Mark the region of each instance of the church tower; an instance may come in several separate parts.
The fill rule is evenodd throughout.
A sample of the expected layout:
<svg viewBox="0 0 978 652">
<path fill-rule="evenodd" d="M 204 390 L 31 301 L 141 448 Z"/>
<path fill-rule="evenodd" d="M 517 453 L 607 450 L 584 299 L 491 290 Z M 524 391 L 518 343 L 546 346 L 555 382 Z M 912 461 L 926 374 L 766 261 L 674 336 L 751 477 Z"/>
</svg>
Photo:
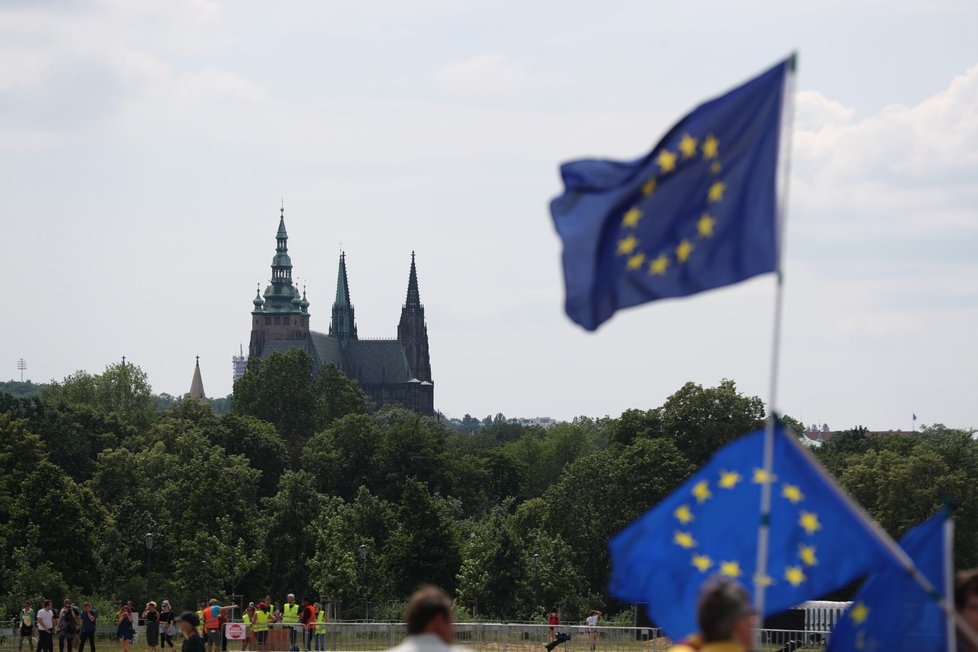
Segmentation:
<svg viewBox="0 0 978 652">
<path fill-rule="evenodd" d="M 292 265 L 287 246 L 288 236 L 284 220 L 284 205 L 280 210 L 280 220 L 276 238 L 276 251 L 271 265 L 272 273 L 271 280 L 265 291 L 263 296 L 258 292 L 253 302 L 251 339 L 249 349 L 249 357 L 261 356 L 266 341 L 300 341 L 305 340 L 309 331 L 309 323 L 308 302 L 292 282 Z"/>
<path fill-rule="evenodd" d="M 349 287 L 345 259 L 345 252 L 341 252 L 339 263 L 335 299 L 332 309 L 332 316 L 329 331 L 329 335 L 337 338 L 340 342 L 341 347 L 346 348 L 350 340 L 358 340 L 354 308 L 350 300 Z"/>
<path fill-rule="evenodd" d="M 188 397 L 193 399 L 206 400 L 203 387 L 201 373 L 199 363 L 199 355 L 196 359 L 196 364 Z"/>
<path fill-rule="evenodd" d="M 403 306 L 399 324 L 397 338 L 403 348 L 414 379 L 431 384 L 432 378 L 429 355 L 428 338 L 423 305 L 421 302 L 415 260 L 415 252 L 412 256 L 406 302 Z"/>
</svg>

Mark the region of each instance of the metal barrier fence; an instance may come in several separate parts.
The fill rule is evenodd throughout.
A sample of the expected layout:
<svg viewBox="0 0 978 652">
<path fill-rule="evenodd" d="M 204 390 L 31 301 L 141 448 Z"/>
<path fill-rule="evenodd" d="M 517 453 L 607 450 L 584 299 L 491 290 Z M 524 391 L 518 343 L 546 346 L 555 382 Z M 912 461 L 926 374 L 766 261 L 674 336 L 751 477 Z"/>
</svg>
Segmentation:
<svg viewBox="0 0 978 652">
<path fill-rule="evenodd" d="M 556 632 L 570 634 L 570 639 L 556 648 L 555 652 L 591 652 L 592 635 L 595 652 L 666 652 L 672 643 L 657 628 L 601 626 L 592 630 L 584 626 L 559 625 Z M 498 623 L 456 623 L 455 644 L 476 652 L 546 652 L 545 645 L 551 641 L 549 625 Z M 381 652 L 397 645 L 406 635 L 405 625 L 400 623 L 332 622 L 326 624 L 325 636 L 313 637 L 309 649 L 315 652 Z M 793 652 L 797 650 L 821 651 L 827 638 L 825 633 L 766 629 L 761 632 L 762 652 Z M 289 652 L 291 637 L 286 625 L 272 624 L 265 652 Z M 114 627 L 101 625 L 97 633 L 97 650 L 119 649 Z M 0 652 L 12 652 L 18 649 L 19 637 L 15 629 L 0 629 Z M 146 651 L 144 630 L 141 626 L 138 630 L 139 638 L 130 650 Z M 238 652 L 243 649 L 242 642 L 227 640 L 226 647 L 227 652 Z M 296 644 L 301 652 L 306 650 L 301 630 L 296 635 Z M 179 635 L 174 639 L 175 650 L 179 650 L 182 639 Z M 255 652 L 260 649 L 252 639 L 248 649 Z M 163 648 L 159 652 L 168 652 L 171 648 Z M 59 646 L 55 638 L 55 650 Z"/>
</svg>

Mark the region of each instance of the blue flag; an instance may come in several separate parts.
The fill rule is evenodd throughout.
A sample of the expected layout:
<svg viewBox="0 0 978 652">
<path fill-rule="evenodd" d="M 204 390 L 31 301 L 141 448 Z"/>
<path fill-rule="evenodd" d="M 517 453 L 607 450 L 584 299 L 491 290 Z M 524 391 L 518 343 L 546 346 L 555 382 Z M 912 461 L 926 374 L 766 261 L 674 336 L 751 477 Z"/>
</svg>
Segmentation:
<svg viewBox="0 0 978 652">
<path fill-rule="evenodd" d="M 905 570 L 896 565 L 869 577 L 855 597 L 850 607 L 832 632 L 828 648 L 829 652 L 857 650 L 875 650 L 891 652 L 946 652 L 948 639 L 947 622 L 936 601 L 921 589 Z M 952 602 L 954 597 L 946 594 L 951 564 L 951 545 L 948 525 L 949 513 L 943 511 L 911 530 L 901 539 L 900 544 L 913 561 L 918 570 Z"/>
<path fill-rule="evenodd" d="M 560 171 L 566 190 L 550 203 L 557 232 L 562 239 L 567 315 L 587 330 L 594 330 L 620 309 L 663 298 L 684 296 L 738 282 L 778 268 L 776 184 L 786 77 L 795 65 L 792 57 L 747 83 L 699 107 L 679 121 L 646 156 L 636 161 L 580 160 L 563 164 Z"/>
<path fill-rule="evenodd" d="M 765 615 L 776 613 L 840 588 L 863 575 L 894 562 L 864 516 L 850 507 L 793 437 L 779 428 L 775 430 L 773 466 L 770 475 L 763 468 L 764 431 L 756 431 L 722 448 L 709 463 L 668 498 L 615 536 L 609 544 L 612 564 L 611 593 L 626 602 L 648 602 L 650 616 L 674 640 L 696 632 L 696 607 L 700 585 L 715 573 L 735 578 L 752 591 L 761 581 L 765 586 Z M 760 496 L 762 484 L 772 485 L 767 573 L 760 577 L 756 571 L 758 529 L 761 523 Z"/>
</svg>

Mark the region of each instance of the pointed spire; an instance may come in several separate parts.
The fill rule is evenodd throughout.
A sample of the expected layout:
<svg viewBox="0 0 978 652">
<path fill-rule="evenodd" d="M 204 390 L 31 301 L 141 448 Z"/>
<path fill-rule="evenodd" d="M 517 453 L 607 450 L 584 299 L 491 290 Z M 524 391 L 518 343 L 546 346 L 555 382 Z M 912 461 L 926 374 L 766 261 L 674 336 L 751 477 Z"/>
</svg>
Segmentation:
<svg viewBox="0 0 978 652">
<path fill-rule="evenodd" d="M 287 251 L 287 244 L 288 236 L 284 220 L 284 201 L 280 211 L 280 222 L 277 233 L 278 248 L 283 251 Z"/>
<path fill-rule="evenodd" d="M 332 310 L 332 318 L 330 328 L 330 334 L 344 341 L 357 338 L 354 308 L 350 299 L 349 285 L 345 260 L 345 252 L 341 251 L 338 268 L 336 295 Z"/>
<path fill-rule="evenodd" d="M 203 400 L 205 397 L 199 363 L 199 354 L 196 358 L 196 363 L 192 381 L 189 394 L 189 398 Z"/>
<path fill-rule="evenodd" d="M 420 309 L 422 306 L 420 296 L 415 259 L 415 252 L 412 250 L 411 259 L 411 264 L 409 278 L 409 282 L 405 307 L 411 309 Z"/>
</svg>

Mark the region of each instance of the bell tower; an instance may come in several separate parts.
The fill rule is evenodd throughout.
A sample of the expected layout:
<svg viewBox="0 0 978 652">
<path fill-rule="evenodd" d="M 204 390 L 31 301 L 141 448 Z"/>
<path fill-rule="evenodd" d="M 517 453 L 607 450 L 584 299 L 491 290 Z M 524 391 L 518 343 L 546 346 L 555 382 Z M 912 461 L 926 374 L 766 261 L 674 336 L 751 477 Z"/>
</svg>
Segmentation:
<svg viewBox="0 0 978 652">
<path fill-rule="evenodd" d="M 261 356 L 266 342 L 278 340 L 299 341 L 304 340 L 309 332 L 309 303 L 306 299 L 304 290 L 301 294 L 292 279 L 292 265 L 287 246 L 288 236 L 284 220 L 284 205 L 280 210 L 280 220 L 276 238 L 276 250 L 271 267 L 272 273 L 270 282 L 262 296 L 260 285 L 253 302 L 251 338 L 249 348 L 249 357 Z"/>
<path fill-rule="evenodd" d="M 423 304 L 421 303 L 414 251 L 412 253 L 411 263 L 406 301 L 402 308 L 402 312 L 398 328 L 398 334 L 397 338 L 402 345 L 414 378 L 423 382 L 432 383 L 432 378 L 429 355 L 428 337 Z"/>
</svg>

